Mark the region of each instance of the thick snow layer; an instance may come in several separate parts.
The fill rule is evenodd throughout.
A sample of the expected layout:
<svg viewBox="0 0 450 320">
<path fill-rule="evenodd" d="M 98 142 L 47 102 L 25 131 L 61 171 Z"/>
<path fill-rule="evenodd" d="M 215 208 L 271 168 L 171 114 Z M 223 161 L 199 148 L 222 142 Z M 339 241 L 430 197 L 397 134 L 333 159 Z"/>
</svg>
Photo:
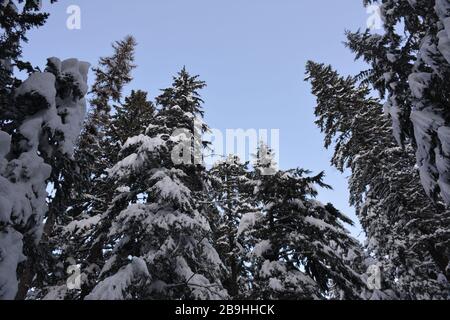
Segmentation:
<svg viewBox="0 0 450 320">
<path fill-rule="evenodd" d="M 141 282 L 142 283 L 150 279 L 150 275 L 146 263 L 143 259 L 134 257 L 130 264 L 123 268 L 112 276 L 99 283 L 94 289 L 86 298 L 86 300 L 125 300 L 133 298 L 127 292 L 131 285 L 137 282 Z"/>
<path fill-rule="evenodd" d="M 411 112 L 411 117 L 414 127 L 414 131 L 417 142 L 417 154 L 418 164 L 422 185 L 424 186 L 426 193 L 431 197 L 437 188 L 437 183 L 435 179 L 438 174 L 436 164 L 433 163 L 430 155 L 434 152 L 433 149 L 434 142 L 433 137 L 428 134 L 430 132 L 437 132 L 444 125 L 444 121 L 442 117 L 434 112 L 433 108 L 426 108 L 421 110 L 415 109 Z M 438 155 L 438 162 L 440 158 Z"/>
<path fill-rule="evenodd" d="M 441 107 L 437 106 L 430 100 L 426 94 L 433 80 L 436 76 L 440 76 L 442 66 L 436 63 L 439 52 L 438 45 L 429 34 L 422 40 L 417 61 L 414 68 L 415 72 L 411 73 L 408 80 L 413 98 L 413 106 L 410 117 L 413 124 L 415 137 L 417 144 L 417 163 L 419 170 L 421 181 L 428 196 L 433 197 L 439 193 L 446 203 L 450 203 L 450 177 L 449 173 L 450 163 L 450 157 L 441 151 L 441 149 L 446 149 L 450 142 L 447 127 L 445 114 Z M 443 56 L 450 55 L 446 48 L 448 45 L 447 35 L 441 31 L 438 36 L 440 49 Z M 441 19 L 445 19 L 444 15 L 448 13 L 448 2 L 437 1 L 436 8 Z M 433 73 L 417 72 L 423 64 L 432 67 Z"/>
<path fill-rule="evenodd" d="M 443 25 L 444 25 L 444 29 L 447 35 L 447 38 L 450 38 L 450 4 L 448 0 L 436 0 L 435 10 Z M 443 36 L 445 35 L 440 35 Z"/>
<path fill-rule="evenodd" d="M 202 245 L 202 251 L 204 258 L 205 256 L 206 261 L 208 261 L 211 267 L 211 268 L 215 268 L 219 269 L 221 268 L 225 268 L 221 259 L 218 253 L 214 247 L 208 239 L 203 239 L 201 243 Z"/>
<path fill-rule="evenodd" d="M 29 220 L 34 217 L 35 221 L 41 221 L 46 209 L 46 204 L 45 200 L 47 195 L 45 182 L 51 174 L 51 168 L 43 162 L 43 160 L 35 154 L 29 152 L 23 154 L 17 159 L 10 162 L 2 173 L 5 176 L 0 176 L 0 208 L 2 208 L 2 212 L 0 212 L 0 222 L 7 224 L 10 223 L 24 228 L 29 224 Z M 14 216 L 14 222 L 11 221 Z"/>
<path fill-rule="evenodd" d="M 440 177 L 438 181 L 439 186 L 441 191 L 441 195 L 446 203 L 450 203 L 450 127 L 443 126 L 438 129 L 438 137 L 441 143 L 441 148 L 442 152 L 438 151 L 436 155 L 437 168 L 440 173 Z"/>
<path fill-rule="evenodd" d="M 257 222 L 260 216 L 260 214 L 258 213 L 247 213 L 241 219 L 237 234 L 238 237 L 248 230 L 252 228 Z"/>
<path fill-rule="evenodd" d="M 116 262 L 117 261 L 117 257 L 118 256 L 114 255 L 106 261 L 100 273 L 101 276 L 110 271 Z"/>
<path fill-rule="evenodd" d="M 263 257 L 264 254 L 269 251 L 272 250 L 272 246 L 270 241 L 268 240 L 264 240 L 255 245 L 255 246 L 253 249 L 252 254 L 257 257 Z"/>
<path fill-rule="evenodd" d="M 0 161 L 9 153 L 10 149 L 11 137 L 6 133 L 2 131 L 0 131 Z M 1 169 L 1 165 L 0 167 Z"/>
<path fill-rule="evenodd" d="M 194 273 L 191 269 L 186 261 L 183 257 L 177 257 L 175 271 L 183 281 L 187 283 L 191 290 L 194 299 L 199 300 L 221 300 L 225 299 L 228 295 L 226 290 L 221 289 L 221 287 L 210 282 L 206 277 L 201 274 Z"/>
<path fill-rule="evenodd" d="M 76 98 L 73 94 L 66 97 L 57 96 L 56 85 L 57 78 L 52 73 L 46 72 L 37 72 L 32 74 L 18 89 L 16 93 L 16 97 L 22 96 L 28 93 L 38 94 L 43 97 L 48 104 L 46 108 L 43 106 L 42 110 L 35 115 L 28 121 L 24 123 L 20 129 L 21 133 L 30 141 L 35 140 L 29 144 L 39 145 L 39 134 L 44 124 L 52 132 L 58 132 L 63 134 L 64 138 L 60 146 L 62 152 L 71 156 L 74 150 L 74 146 L 80 133 L 86 112 L 86 102 L 84 97 L 88 91 L 87 80 L 87 75 L 89 68 L 89 64 L 75 59 L 69 59 L 61 62 L 58 58 L 52 58 L 48 60 L 57 68 L 58 76 L 64 78 L 71 77 L 76 85 L 82 96 Z M 64 115 L 64 122 L 61 116 Z"/>
<path fill-rule="evenodd" d="M 384 106 L 384 111 L 386 115 L 389 115 L 392 120 L 393 124 L 393 133 L 394 137 L 399 145 L 403 144 L 402 143 L 401 124 L 401 109 L 399 105 L 397 104 L 395 95 L 391 95 L 393 96 L 389 97 Z"/>
<path fill-rule="evenodd" d="M 18 232 L 8 227 L 6 230 L 0 231 L 0 299 L 6 300 L 10 300 L 14 299 L 18 288 L 18 283 L 16 273 L 17 267 L 20 262 L 24 261 L 24 257 L 22 253 L 22 235 Z"/>
<path fill-rule="evenodd" d="M 16 96 L 20 96 L 29 93 L 37 93 L 43 97 L 44 97 L 47 102 L 50 106 L 54 105 L 55 101 L 56 91 L 55 83 L 56 79 L 52 73 L 46 72 L 38 72 L 31 74 L 29 78 L 23 82 L 16 92 Z"/>
<path fill-rule="evenodd" d="M 101 215 L 97 215 L 97 216 L 90 217 L 82 220 L 77 220 L 70 223 L 64 228 L 64 232 L 70 234 L 74 234 L 79 235 L 88 230 L 94 226 L 98 224 L 101 219 Z"/>
<path fill-rule="evenodd" d="M 166 172 L 160 171 L 154 175 L 153 174 L 152 180 L 158 180 L 154 186 L 150 190 L 150 192 L 153 192 L 159 195 L 164 200 L 174 201 L 182 206 L 188 206 L 191 198 L 191 193 L 190 189 L 185 186 L 180 180 L 165 174 Z"/>
<path fill-rule="evenodd" d="M 279 273 L 283 274 L 287 272 L 286 266 L 281 262 L 277 261 L 272 261 L 266 260 L 263 264 L 260 270 L 260 276 L 265 277 L 271 277 L 274 273 Z"/>
<path fill-rule="evenodd" d="M 438 47 L 438 48 L 441 53 L 447 61 L 449 64 L 450 62 L 450 39 L 449 34 L 445 31 L 443 30 L 438 33 L 439 42 Z M 449 20 L 450 22 L 450 17 Z"/>
<path fill-rule="evenodd" d="M 304 218 L 304 221 L 312 226 L 314 226 L 318 228 L 322 231 L 330 230 L 334 232 L 335 233 L 339 233 L 347 236 L 348 235 L 345 230 L 340 230 L 322 220 L 309 216 Z"/>
<path fill-rule="evenodd" d="M 119 162 L 112 168 L 107 172 L 112 176 L 122 177 L 141 168 L 143 164 L 147 161 L 149 156 L 154 152 L 156 152 L 165 145 L 165 141 L 159 136 L 154 138 L 144 135 L 140 135 L 135 137 L 129 138 L 123 147 L 123 151 L 136 146 L 137 146 L 136 152 L 128 156 Z"/>
<path fill-rule="evenodd" d="M 281 281 L 278 279 L 274 278 L 270 278 L 269 281 L 269 286 L 272 290 L 276 291 L 280 291 L 280 292 L 284 290 L 285 288 Z"/>
<path fill-rule="evenodd" d="M 72 95 L 63 99 L 60 97 L 56 97 L 56 101 L 58 114 L 65 114 L 65 118 L 60 129 L 64 134 L 64 143 L 61 151 L 66 154 L 72 155 L 74 150 L 74 146 L 82 129 L 83 124 L 87 109 L 86 102 L 84 97 L 87 93 L 88 89 L 87 80 L 87 76 L 89 69 L 89 64 L 85 62 L 81 62 L 76 59 L 69 59 L 61 62 L 56 58 L 49 59 L 55 64 L 60 66 L 59 72 L 61 76 L 69 76 L 73 78 L 82 97 L 77 97 L 75 100 Z"/>
<path fill-rule="evenodd" d="M 445 27 L 450 36 L 450 26 L 450 21 L 446 20 L 447 18 L 450 17 L 450 2 L 447 0 L 436 0 L 436 2 L 435 9 L 438 15 L 441 19 L 445 20 Z"/>
<path fill-rule="evenodd" d="M 185 229 L 195 230 L 209 232 L 210 228 L 206 220 L 202 217 L 197 215 L 193 216 L 177 211 L 170 211 L 160 210 L 157 205 L 153 206 L 140 204 L 131 204 L 126 210 L 122 211 L 116 219 L 110 231 L 110 235 L 112 235 L 126 231 L 129 226 L 134 224 L 139 223 L 149 232 L 152 230 L 159 229 L 170 231 L 170 230 Z"/>
<path fill-rule="evenodd" d="M 8 154 L 10 148 L 11 138 L 3 132 L 0 132 L 0 226 L 0 278 L 0 299 L 12 299 L 17 293 L 17 277 L 16 272 L 18 264 L 23 261 L 22 248 L 22 238 L 26 236 L 38 244 L 42 235 L 45 215 L 47 211 L 47 181 L 50 176 L 52 169 L 40 155 L 43 150 L 52 155 L 53 151 L 47 142 L 47 131 L 61 135 L 65 138 L 59 144 L 61 151 L 69 155 L 73 153 L 75 138 L 80 132 L 85 110 L 84 96 L 87 91 L 87 78 L 88 64 L 72 59 L 62 62 L 53 57 L 54 64 L 60 66 L 62 74 L 71 75 L 77 84 L 82 97 L 69 96 L 63 100 L 59 97 L 56 89 L 58 77 L 48 72 L 35 72 L 16 90 L 15 97 L 25 99 L 33 99 L 33 103 L 42 102 L 35 97 L 40 96 L 43 101 L 32 113 L 26 115 L 19 128 L 16 140 L 18 144 L 14 149 L 20 153 L 11 160 Z M 63 123 L 62 114 L 67 114 Z"/>
<path fill-rule="evenodd" d="M 428 87 L 431 81 L 432 74 L 428 73 L 414 73 L 409 76 L 409 83 L 411 90 L 412 93 L 415 98 L 420 99 L 423 97 L 424 92 Z"/>
<path fill-rule="evenodd" d="M 443 76 L 443 72 L 450 62 L 450 2 L 446 0 L 436 0 L 434 10 L 439 20 L 436 24 L 437 30 L 426 34 L 421 40 L 416 62 L 408 80 L 413 100 L 413 106 L 411 114 L 411 120 L 413 124 L 415 137 L 417 144 L 417 162 L 421 180 L 426 192 L 430 197 L 434 197 L 439 193 L 444 201 L 448 204 L 450 203 L 450 159 L 448 149 L 450 138 L 445 112 L 441 106 L 435 104 L 428 96 L 428 92 L 432 83 Z M 420 72 L 426 67 L 431 68 L 432 73 Z M 415 0 L 412 5 L 417 5 Z"/>
</svg>

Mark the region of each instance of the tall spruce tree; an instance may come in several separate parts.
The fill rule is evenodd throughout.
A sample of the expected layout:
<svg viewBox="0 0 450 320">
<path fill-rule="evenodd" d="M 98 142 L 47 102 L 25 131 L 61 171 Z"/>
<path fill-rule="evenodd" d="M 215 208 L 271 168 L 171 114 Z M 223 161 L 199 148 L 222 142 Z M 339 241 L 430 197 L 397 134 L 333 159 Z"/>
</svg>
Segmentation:
<svg viewBox="0 0 450 320">
<path fill-rule="evenodd" d="M 383 108 L 378 100 L 370 97 L 370 91 L 367 85 L 358 83 L 354 77 L 343 78 L 329 66 L 308 62 L 307 67 L 307 79 L 312 83 L 312 92 L 317 98 L 317 106 L 315 112 L 317 119 L 316 123 L 325 135 L 325 146 L 329 148 L 334 147 L 333 165 L 342 172 L 351 171 L 349 182 L 350 192 L 350 203 L 356 207 L 357 212 L 368 238 L 368 250 L 382 262 L 384 271 L 385 288 L 393 288 L 404 299 L 435 299 L 448 298 L 449 289 L 447 264 L 449 258 L 450 220 L 444 206 L 431 202 L 423 190 L 415 163 L 414 150 L 410 147 L 400 148 L 392 136 L 390 122 L 382 113 Z"/>
<path fill-rule="evenodd" d="M 312 177 L 307 176 L 310 172 L 299 169 L 279 172 L 274 164 L 272 151 L 262 143 L 258 151 L 254 177 L 254 193 L 262 208 L 261 212 L 245 214 L 241 222 L 238 233 L 245 236 L 252 246 L 251 258 L 252 274 L 252 299 L 359 299 L 365 287 L 362 276 L 354 266 L 358 265 L 357 259 L 362 259 L 361 249 L 357 240 L 353 239 L 345 228 L 344 223 L 352 224 L 351 220 L 329 204 L 324 205 L 314 199 L 317 195 L 316 187 L 330 188 L 323 181 L 323 173 Z"/>
<path fill-rule="evenodd" d="M 361 78 L 378 90 L 382 98 L 386 97 L 385 108 L 392 118 L 395 139 L 402 145 L 412 144 L 416 151 L 416 155 L 421 181 L 428 196 L 437 201 L 441 199 L 448 205 L 450 201 L 450 151 L 449 104 L 450 90 L 447 84 L 450 73 L 450 26 L 448 22 L 450 15 L 450 4 L 448 0 L 412 1 L 382 0 L 380 10 L 385 26 L 383 35 L 372 34 L 368 31 L 352 33 L 348 33 L 348 47 L 356 54 L 357 58 L 362 58 L 370 65 L 370 69 L 361 74 Z M 373 0 L 364 0 L 364 4 L 375 4 Z"/>
<path fill-rule="evenodd" d="M 54 232 L 53 242 L 57 245 L 58 253 L 54 258 L 57 264 L 53 266 L 51 276 L 46 279 L 47 283 L 40 287 L 44 290 L 34 295 L 38 298 L 53 299 L 80 299 L 87 295 L 96 284 L 101 267 L 104 263 L 103 249 L 105 245 L 106 238 L 105 229 L 98 228 L 98 224 L 101 218 L 101 214 L 93 215 L 88 211 L 74 219 L 61 219 L 67 223 L 58 225 Z M 125 97 L 125 102 L 115 106 L 116 112 L 112 117 L 110 126 L 107 132 L 107 137 L 109 145 L 105 152 L 109 154 L 110 159 L 114 159 L 113 156 L 119 157 L 120 151 L 128 138 L 145 133 L 146 129 L 152 122 L 155 115 L 155 108 L 152 102 L 148 101 L 146 92 L 133 90 L 129 97 Z M 66 282 L 67 278 L 66 269 L 76 265 L 81 265 L 83 284 L 82 291 L 74 290 L 67 290 Z M 114 194 L 114 186 L 112 182 L 110 189 Z"/>
<path fill-rule="evenodd" d="M 107 188 L 106 177 L 106 170 L 114 164 L 115 157 L 114 150 L 110 150 L 111 139 L 107 136 L 111 130 L 112 112 L 114 105 L 121 102 L 123 88 L 132 81 L 131 73 L 134 68 L 134 55 L 136 44 L 134 37 L 128 36 L 126 38 L 113 44 L 114 55 L 100 58 L 98 67 L 94 69 L 95 81 L 92 87 L 90 104 L 91 110 L 85 123 L 83 132 L 77 145 L 76 159 L 81 175 L 77 190 L 85 190 L 73 207 L 74 211 L 71 215 L 82 214 L 87 210 L 96 214 L 105 210 L 111 200 L 111 190 Z"/>
<path fill-rule="evenodd" d="M 204 132 L 207 128 L 201 119 L 203 114 L 199 92 L 205 85 L 198 77 L 191 77 L 184 68 L 174 79 L 173 87 L 164 90 L 156 100 L 160 109 L 143 134 L 136 133 L 123 144 L 118 163 L 109 170 L 110 178 L 109 183 L 115 187 L 114 199 L 108 209 L 95 217 L 75 222 L 67 230 L 72 234 L 86 232 L 84 226 L 95 223 L 95 231 L 84 238 L 93 243 L 104 243 L 101 247 L 104 263 L 100 265 L 94 288 L 80 295 L 88 299 L 221 299 L 229 297 L 220 282 L 221 274 L 226 270 L 213 246 L 211 230 L 207 217 L 202 210 L 206 197 L 204 176 L 205 172 L 201 159 L 196 159 L 204 145 L 203 141 L 196 141 L 191 137 Z M 53 292 L 61 296 L 61 288 L 56 288 Z"/>
<path fill-rule="evenodd" d="M 248 254 L 250 250 L 248 244 L 245 240 L 238 237 L 238 229 L 242 218 L 245 214 L 256 212 L 257 209 L 253 193 L 253 185 L 248 167 L 248 163 L 242 163 L 237 155 L 230 155 L 228 158 L 215 164 L 209 173 L 212 189 L 211 198 L 218 211 L 213 218 L 213 222 L 215 226 L 214 234 L 217 250 L 222 260 L 228 269 L 222 282 L 232 298 L 237 299 L 242 298 L 246 298 L 251 287 L 248 266 Z"/>
<path fill-rule="evenodd" d="M 114 164 L 119 160 L 118 156 L 123 146 L 129 138 L 137 135 L 144 134 L 148 126 L 152 123 L 156 110 L 153 102 L 148 101 L 146 92 L 139 90 L 138 91 L 132 90 L 130 96 L 126 97 L 125 102 L 115 106 L 115 112 L 111 120 L 111 124 L 108 129 L 106 135 L 106 146 L 107 150 L 105 151 L 108 155 L 109 161 Z"/>
</svg>

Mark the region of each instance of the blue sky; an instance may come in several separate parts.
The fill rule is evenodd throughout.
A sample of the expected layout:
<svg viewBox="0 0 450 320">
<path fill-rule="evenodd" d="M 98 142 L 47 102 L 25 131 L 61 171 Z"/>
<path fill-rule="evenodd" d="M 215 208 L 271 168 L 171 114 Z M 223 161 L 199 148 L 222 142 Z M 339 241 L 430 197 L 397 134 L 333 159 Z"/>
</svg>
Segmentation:
<svg viewBox="0 0 450 320">
<path fill-rule="evenodd" d="M 131 0 L 127 1 L 89 0 L 60 1 L 52 6 L 45 0 L 42 8 L 52 14 L 46 26 L 30 33 L 30 43 L 24 48 L 24 56 L 38 66 L 44 66 L 48 57 L 70 58 L 75 57 L 95 65 L 99 57 L 111 54 L 110 44 L 129 34 L 133 35 L 139 43 L 136 56 L 137 68 L 134 73 L 134 81 L 127 89 L 141 89 L 147 91 L 152 98 L 158 94 L 158 90 L 170 85 L 172 76 L 185 65 L 191 73 L 199 74 L 209 87 L 203 91 L 207 122 L 211 127 L 219 129 L 280 129 L 280 164 L 282 168 L 304 167 L 315 172 L 326 171 L 327 175 L 326 182 L 334 186 L 334 191 L 322 191 L 319 198 L 322 202 L 330 202 L 354 219 L 354 210 L 349 208 L 346 177 L 329 166 L 331 152 L 323 149 L 323 136 L 315 126 L 313 112 L 315 100 L 311 93 L 309 84 L 304 82 L 304 67 L 307 60 L 330 63 L 343 74 L 355 74 L 365 67 L 359 62 L 354 62 L 353 56 L 344 46 L 344 31 L 365 28 L 368 15 L 362 4 L 362 0 L 340 1 L 332 0 L 188 0 Z M 69 16 L 66 12 L 68 5 L 78 5 L 81 10 L 81 30 L 69 30 L 66 26 L 66 21 Z M 352 231 L 357 236 L 361 230 L 356 228 Z"/>
</svg>

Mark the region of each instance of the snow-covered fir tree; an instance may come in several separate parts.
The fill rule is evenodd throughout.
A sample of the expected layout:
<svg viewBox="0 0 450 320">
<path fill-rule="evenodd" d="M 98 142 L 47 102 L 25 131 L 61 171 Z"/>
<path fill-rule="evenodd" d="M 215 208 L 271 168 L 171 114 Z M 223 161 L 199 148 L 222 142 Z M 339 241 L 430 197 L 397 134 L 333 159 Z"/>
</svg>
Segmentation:
<svg viewBox="0 0 450 320">
<path fill-rule="evenodd" d="M 107 211 L 95 217 L 73 223 L 72 232 L 84 233 L 83 226 L 95 223 L 95 232 L 89 235 L 94 243 L 103 243 L 102 250 L 105 262 L 101 265 L 96 286 L 86 295 L 86 299 L 223 299 L 229 296 L 220 281 L 221 275 L 226 269 L 213 245 L 211 230 L 207 217 L 201 209 L 206 198 L 204 177 L 206 173 L 201 157 L 204 142 L 192 139 L 201 135 L 208 128 L 202 121 L 203 110 L 199 91 L 206 85 L 196 77 L 190 76 L 184 68 L 174 79 L 173 86 L 167 89 L 156 99 L 159 111 L 145 133 L 130 137 L 123 146 L 120 154 L 121 160 L 110 170 L 110 181 L 116 188 L 113 202 Z"/>
<path fill-rule="evenodd" d="M 20 1 L 4 0 L 0 7 L 0 23 L 2 31 L 0 38 L 0 127 L 2 131 L 1 173 L 2 181 L 0 206 L 2 214 L 1 229 L 3 240 L 11 241 L 8 245 L 1 243 L 1 268 L 0 298 L 24 298 L 37 271 L 45 268 L 46 249 L 41 240 L 44 226 L 43 220 L 49 221 L 49 212 L 46 199 L 46 186 L 57 181 L 60 173 L 64 168 L 65 163 L 72 158 L 74 142 L 80 131 L 80 127 L 85 111 L 84 96 L 87 90 L 86 80 L 88 64 L 72 59 L 61 62 L 55 58 L 49 59 L 47 71 L 42 73 L 28 62 L 22 60 L 22 42 L 28 42 L 27 31 L 42 26 L 49 15 L 40 11 L 41 2 L 33 0 Z M 15 71 L 27 71 L 30 77 L 25 82 L 15 78 Z M 21 285 L 17 286 L 18 277 Z"/>
<path fill-rule="evenodd" d="M 250 248 L 245 240 L 238 237 L 238 229 L 242 218 L 245 214 L 256 212 L 257 208 L 255 202 L 253 191 L 253 186 L 247 163 L 242 163 L 237 155 L 230 155 L 228 158 L 215 164 L 209 172 L 212 189 L 212 200 L 218 211 L 213 218 L 213 223 L 215 227 L 214 234 L 216 244 L 216 248 L 222 260 L 228 269 L 222 282 L 232 298 L 246 298 L 251 286 L 251 276 L 248 269 L 248 255 Z"/>
<path fill-rule="evenodd" d="M 358 269 L 354 267 L 362 257 L 358 241 L 352 238 L 344 225 L 354 223 L 330 204 L 325 205 L 315 200 L 317 193 L 316 187 L 328 187 L 323 181 L 323 173 L 312 177 L 307 176 L 310 172 L 299 169 L 279 171 L 273 161 L 272 151 L 262 143 L 258 151 L 253 181 L 254 187 L 254 194 L 262 209 L 256 213 L 248 213 L 242 218 L 237 235 L 243 235 L 253 248 L 250 254 L 252 273 L 252 299 L 288 299 L 292 300 L 329 299 L 359 299 L 365 285 Z"/>
<path fill-rule="evenodd" d="M 111 141 L 107 134 L 111 131 L 112 111 L 115 104 L 120 104 L 123 93 L 123 88 L 132 81 L 131 71 L 135 68 L 134 55 L 136 44 L 134 37 L 128 36 L 126 38 L 113 44 L 114 53 L 110 56 L 100 58 L 98 67 L 94 68 L 95 80 L 91 92 L 90 111 L 77 146 L 76 159 L 81 173 L 79 182 L 77 186 L 77 193 L 80 188 L 83 192 L 72 206 L 73 211 L 72 215 L 83 214 L 87 210 L 97 213 L 103 212 L 110 202 L 112 192 L 108 187 L 106 170 L 115 164 L 116 149 L 110 147 Z"/>
<path fill-rule="evenodd" d="M 401 145 L 412 143 L 416 150 L 416 155 L 421 181 L 427 194 L 436 201 L 441 199 L 450 205 L 450 151 L 449 102 L 450 90 L 447 83 L 450 72 L 450 5 L 449 0 L 410 1 L 406 0 L 381 0 L 380 9 L 385 27 L 385 32 L 381 35 L 364 32 L 348 33 L 348 46 L 359 58 L 363 58 L 372 67 L 360 76 L 378 90 L 382 98 L 386 97 L 385 108 L 393 120 L 394 136 Z M 373 0 L 364 0 L 364 4 L 375 4 Z"/>
<path fill-rule="evenodd" d="M 152 122 L 156 111 L 153 102 L 148 100 L 146 92 L 139 90 L 138 91 L 132 90 L 130 96 L 126 97 L 125 102 L 115 106 L 115 112 L 112 117 L 110 125 L 106 132 L 106 144 L 108 157 L 110 162 L 115 164 L 119 160 L 118 156 L 123 146 L 129 138 L 137 135 L 144 134 L 147 128 Z"/>
<path fill-rule="evenodd" d="M 383 107 L 377 99 L 371 98 L 368 86 L 359 83 L 352 77 L 343 78 L 329 66 L 309 62 L 307 66 L 307 79 L 311 82 L 313 94 L 317 96 L 316 123 L 325 135 L 325 144 L 327 148 L 334 147 L 333 165 L 342 172 L 351 171 L 349 182 L 350 194 L 350 202 L 356 209 L 367 236 L 367 248 L 383 265 L 384 289 L 392 288 L 404 299 L 435 299 L 448 298 L 449 291 L 448 272 L 450 229 L 450 219 L 444 207 L 429 200 L 421 185 L 418 171 L 415 167 L 414 150 L 408 145 L 403 149 L 399 147 L 392 135 L 390 120 L 382 114 Z"/>
<path fill-rule="evenodd" d="M 94 242 L 91 233 L 95 232 L 94 223 L 82 226 L 90 231 L 82 235 L 78 232 L 70 233 L 65 230 L 78 230 L 75 226 L 84 223 L 86 219 L 92 222 L 97 221 L 96 217 L 108 207 L 112 200 L 114 189 L 107 181 L 107 174 L 106 170 L 116 159 L 118 150 L 113 148 L 111 137 L 113 120 L 112 111 L 113 107 L 122 108 L 120 102 L 124 86 L 131 81 L 131 73 L 133 69 L 134 51 L 136 43 L 133 37 L 129 36 L 123 40 L 116 42 L 113 46 L 114 52 L 112 56 L 100 58 L 99 66 L 94 69 L 95 79 L 91 92 L 92 96 L 90 103 L 91 110 L 84 122 L 82 133 L 76 137 L 77 141 L 74 160 L 65 164 L 64 171 L 57 177 L 50 204 L 50 214 L 57 213 L 50 216 L 46 224 L 46 236 L 50 253 L 47 258 L 48 262 L 47 271 L 41 285 L 33 292 L 34 296 L 40 298 L 64 293 L 58 291 L 68 276 L 66 272 L 67 268 L 76 265 L 81 261 L 84 269 L 85 285 L 89 283 L 88 279 L 96 279 L 99 265 L 103 263 L 102 242 Z M 89 291 L 89 286 L 84 289 Z"/>
<path fill-rule="evenodd" d="M 52 238 L 52 232 L 56 221 L 64 218 L 65 205 L 72 195 L 71 188 L 76 178 L 74 171 L 76 164 L 74 160 L 74 150 L 86 113 L 86 104 L 84 98 L 87 91 L 86 77 L 89 67 L 88 63 L 78 63 L 74 58 L 64 61 L 54 58 L 50 58 L 47 65 L 46 72 L 54 75 L 56 95 L 55 100 L 57 113 L 61 120 L 61 128 L 45 127 L 40 140 L 40 155 L 52 169 L 51 174 L 47 181 L 47 191 L 51 190 L 47 200 L 48 208 L 45 217 L 45 223 L 43 237 L 38 247 L 30 248 L 27 261 L 21 271 L 22 275 L 17 299 L 24 299 L 31 287 L 43 282 L 49 273 L 53 260 L 52 253 L 56 244 Z"/>
<path fill-rule="evenodd" d="M 379 4 L 384 24 L 384 33 L 347 32 L 347 46 L 370 67 L 355 77 L 342 77 L 329 66 L 308 62 L 307 75 L 318 101 L 315 111 L 317 125 L 325 135 L 325 147 L 334 149 L 332 165 L 343 173 L 349 173 L 350 204 L 355 208 L 368 239 L 364 247 L 346 229 L 353 222 L 331 204 L 322 204 L 317 199 L 320 188 L 332 188 L 324 183 L 324 173 L 315 176 L 303 169 L 280 170 L 269 147 L 261 142 L 253 167 L 232 155 L 206 170 L 202 154 L 209 144 L 201 138 L 209 129 L 204 120 L 203 101 L 199 93 L 207 84 L 183 69 L 174 77 L 172 86 L 166 89 L 152 103 L 144 90 L 133 91 L 123 100 L 125 88 L 132 80 L 136 42 L 131 35 L 113 44 L 113 55 L 100 59 L 92 89 L 87 86 L 88 62 L 50 58 L 44 71 L 22 58 L 22 44 L 28 41 L 28 31 L 44 25 L 49 15 L 41 11 L 41 0 L 0 0 L 0 299 L 141 300 L 282 299 L 298 300 L 379 299 L 450 299 L 450 86 L 450 0 L 362 0 L 365 5 Z M 382 271 L 374 286 L 370 279 L 372 267 Z M 85 96 L 88 92 L 92 95 L 88 115 Z M 372 90 L 379 93 L 379 99 L 373 97 Z"/>
<path fill-rule="evenodd" d="M 49 72 L 35 72 L 15 90 L 15 106 L 23 112 L 20 126 L 10 135 L 0 130 L 0 153 L 1 157 L 0 180 L 0 298 L 13 299 L 18 292 L 18 278 L 16 273 L 20 274 L 20 281 L 27 281 L 28 274 L 20 269 L 31 272 L 27 267 L 31 263 L 34 267 L 39 264 L 39 243 L 42 236 L 47 209 L 47 183 L 51 177 L 52 167 L 57 161 L 54 155 L 65 155 L 69 156 L 73 154 L 75 138 L 79 133 L 86 108 L 85 95 L 87 91 L 87 75 L 89 64 L 73 59 L 61 61 L 53 57 L 50 61 L 56 74 Z M 60 78 L 70 82 L 70 90 L 64 94 L 60 91 Z"/>
<path fill-rule="evenodd" d="M 102 229 L 96 228 L 101 215 L 88 211 L 74 218 L 63 216 L 54 231 L 52 240 L 57 246 L 56 265 L 51 276 L 47 281 L 46 285 L 38 297 L 47 299 L 60 298 L 76 299 L 87 295 L 95 284 L 98 277 L 99 268 L 104 262 L 103 248 L 106 240 L 106 234 L 102 233 Z M 128 138 L 145 133 L 155 115 L 155 108 L 152 102 L 148 101 L 146 92 L 133 90 L 129 97 L 125 97 L 125 102 L 115 106 L 115 112 L 112 116 L 110 124 L 106 132 L 107 146 L 104 150 L 111 162 L 118 159 L 120 151 Z M 78 263 L 84 271 L 82 292 L 68 291 L 65 285 L 67 275 L 64 270 Z M 110 184 L 110 189 L 113 196 L 114 193 L 114 184 Z M 111 181 L 106 178 L 105 183 L 107 184 Z"/>
<path fill-rule="evenodd" d="M 22 60 L 22 43 L 28 41 L 27 31 L 43 26 L 48 18 L 48 14 L 40 11 L 40 5 L 38 1 L 34 0 L 19 1 L 15 0 L 3 0 L 0 6 L 0 78 L 0 129 L 6 132 L 10 133 L 19 126 L 22 115 L 20 111 L 13 108 L 14 104 L 14 89 L 20 85 L 21 81 L 14 76 L 14 71 L 21 70 L 26 71 L 30 73 L 35 71 L 29 62 Z"/>
</svg>

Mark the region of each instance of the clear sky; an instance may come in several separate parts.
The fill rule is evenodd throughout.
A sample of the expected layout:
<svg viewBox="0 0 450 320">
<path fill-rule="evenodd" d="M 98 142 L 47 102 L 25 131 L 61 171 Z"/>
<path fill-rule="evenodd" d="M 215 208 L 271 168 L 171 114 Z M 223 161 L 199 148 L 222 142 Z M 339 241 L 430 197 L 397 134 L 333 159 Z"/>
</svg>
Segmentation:
<svg viewBox="0 0 450 320">
<path fill-rule="evenodd" d="M 52 14 L 46 26 L 30 33 L 30 43 L 24 48 L 24 56 L 38 66 L 44 66 L 48 57 L 70 58 L 75 57 L 95 65 L 99 57 L 111 54 L 110 44 L 131 33 L 138 42 L 134 82 L 126 89 L 141 89 L 149 92 L 151 99 L 158 94 L 158 90 L 170 85 L 172 76 L 185 65 L 191 73 L 200 75 L 209 87 L 203 91 L 207 121 L 210 127 L 221 129 L 280 129 L 280 166 L 284 169 L 299 167 L 307 168 L 317 173 L 324 170 L 327 175 L 326 182 L 334 186 L 334 191 L 322 191 L 319 198 L 322 202 L 330 202 L 356 220 L 354 210 L 349 207 L 346 177 L 329 166 L 331 153 L 323 149 L 323 136 L 314 124 L 313 109 L 316 103 L 308 84 L 303 81 L 305 62 L 310 59 L 331 64 L 343 74 L 355 74 L 364 68 L 343 45 L 344 31 L 365 28 L 368 15 L 362 4 L 362 0 L 189 0 L 134 0 L 122 1 L 100 0 L 61 0 L 52 6 L 45 0 L 42 8 Z M 69 16 L 66 11 L 69 5 L 78 5 L 81 10 L 81 30 L 69 30 L 66 26 L 66 21 Z M 352 230 L 357 237 L 360 229 Z"/>
</svg>

